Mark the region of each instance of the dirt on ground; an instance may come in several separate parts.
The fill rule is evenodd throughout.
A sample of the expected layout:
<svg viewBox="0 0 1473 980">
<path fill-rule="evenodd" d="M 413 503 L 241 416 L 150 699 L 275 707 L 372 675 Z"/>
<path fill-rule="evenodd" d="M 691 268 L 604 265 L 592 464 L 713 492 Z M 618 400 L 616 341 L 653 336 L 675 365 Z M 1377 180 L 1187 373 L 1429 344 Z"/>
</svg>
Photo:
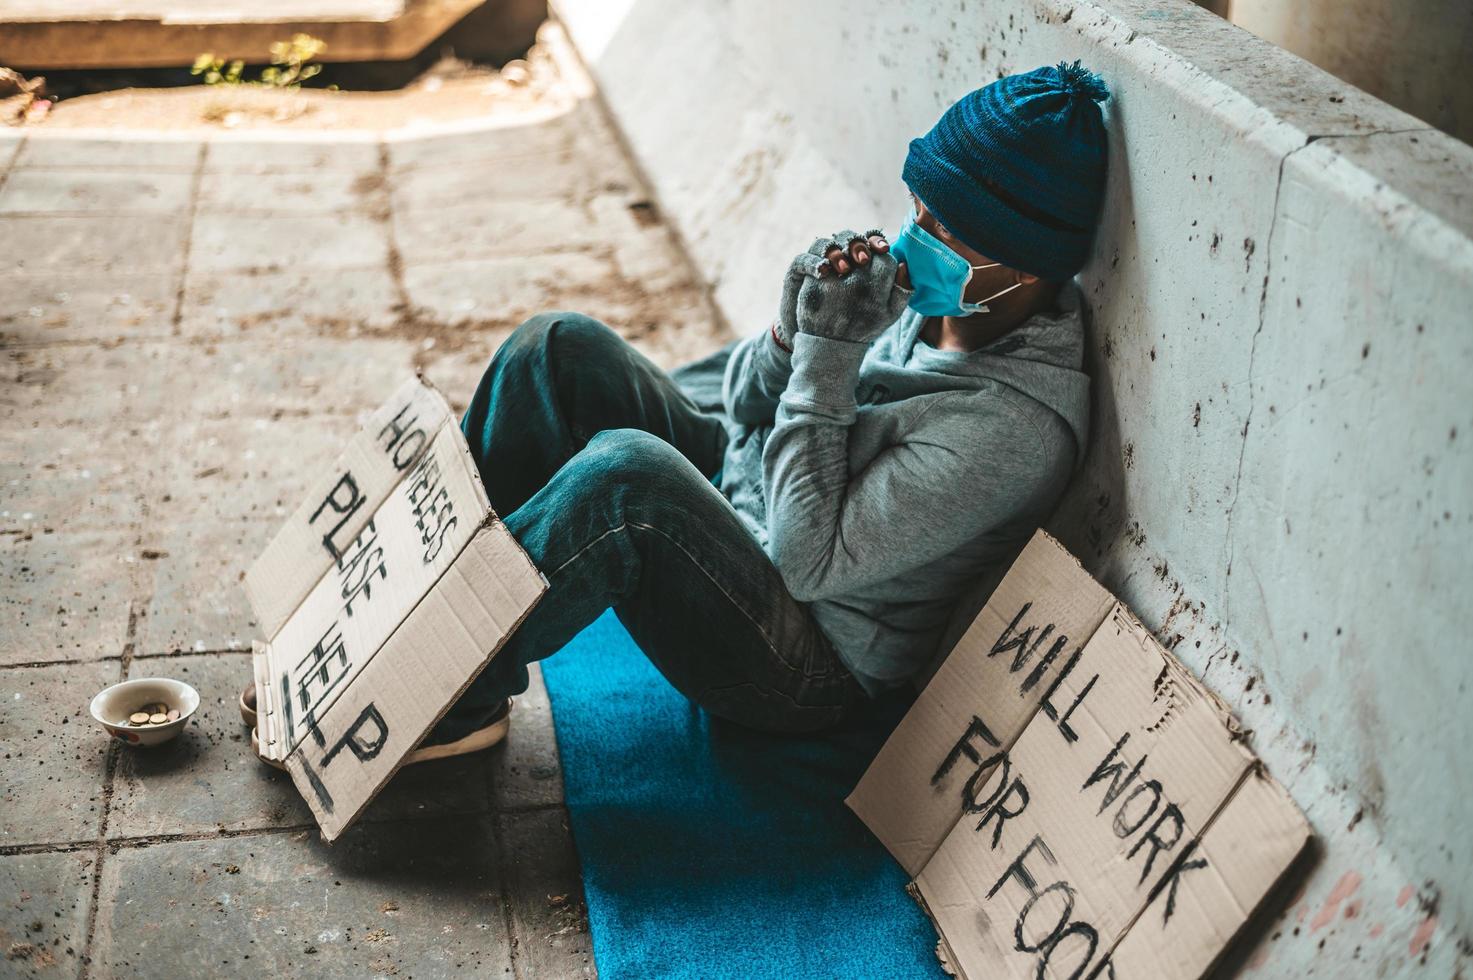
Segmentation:
<svg viewBox="0 0 1473 980">
<path fill-rule="evenodd" d="M 404 87 L 390 91 L 354 91 L 307 88 L 288 90 L 253 84 L 224 84 L 161 88 L 129 88 L 59 100 L 37 119 L 34 113 L 28 127 L 66 128 L 295 130 L 352 129 L 383 130 L 464 119 L 482 119 L 525 114 L 529 109 L 568 97 L 568 87 L 559 68 L 560 53 L 544 31 L 544 39 L 530 49 L 525 59 L 514 60 L 498 69 L 446 56 Z"/>
</svg>

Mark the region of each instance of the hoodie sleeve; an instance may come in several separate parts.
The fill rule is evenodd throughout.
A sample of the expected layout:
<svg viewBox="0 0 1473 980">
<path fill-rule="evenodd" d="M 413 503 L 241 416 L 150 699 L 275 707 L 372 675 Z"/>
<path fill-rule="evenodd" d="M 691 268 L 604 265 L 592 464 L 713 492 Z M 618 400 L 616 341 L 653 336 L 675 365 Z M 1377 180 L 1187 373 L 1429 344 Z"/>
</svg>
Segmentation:
<svg viewBox="0 0 1473 980">
<path fill-rule="evenodd" d="M 1016 517 L 1036 500 L 1051 471 L 1042 435 L 1030 420 L 1000 398 L 973 391 L 936 399 L 896 443 L 880 452 L 866 468 L 850 477 L 848 458 L 849 429 L 857 414 L 855 389 L 866 346 L 802 333 L 795 338 L 791 381 L 781 395 L 775 425 L 762 452 L 770 555 L 793 596 L 803 602 L 851 594 L 941 558 L 982 533 Z"/>
<path fill-rule="evenodd" d="M 723 380 L 722 398 L 728 416 L 737 423 L 751 426 L 772 424 L 780 396 L 787 385 L 792 371 L 791 355 L 776 343 L 769 328 L 764 328 L 761 332 L 745 339 L 734 349 L 728 361 Z"/>
</svg>

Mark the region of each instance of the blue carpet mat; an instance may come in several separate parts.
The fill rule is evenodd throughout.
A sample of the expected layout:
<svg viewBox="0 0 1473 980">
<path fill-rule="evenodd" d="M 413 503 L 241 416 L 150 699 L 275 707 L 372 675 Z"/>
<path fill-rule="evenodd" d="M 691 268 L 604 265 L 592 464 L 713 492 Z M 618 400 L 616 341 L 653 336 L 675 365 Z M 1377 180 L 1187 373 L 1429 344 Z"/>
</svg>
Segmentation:
<svg viewBox="0 0 1473 980">
<path fill-rule="evenodd" d="M 610 609 L 542 667 L 553 707 L 574 840 L 580 856 L 598 974 L 605 980 L 822 977 L 944 978 L 934 955 L 935 933 L 904 888 L 907 876 L 842 802 L 901 714 L 846 731 L 806 737 L 767 736 L 715 718 L 695 708 L 649 664 Z"/>
</svg>

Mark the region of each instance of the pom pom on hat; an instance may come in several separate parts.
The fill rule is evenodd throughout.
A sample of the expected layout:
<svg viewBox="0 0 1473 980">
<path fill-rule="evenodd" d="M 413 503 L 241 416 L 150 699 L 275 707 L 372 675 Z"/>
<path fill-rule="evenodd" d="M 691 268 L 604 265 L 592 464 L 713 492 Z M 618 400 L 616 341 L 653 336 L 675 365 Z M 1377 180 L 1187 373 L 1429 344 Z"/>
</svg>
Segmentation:
<svg viewBox="0 0 1473 980">
<path fill-rule="evenodd" d="M 1071 65 L 1061 61 L 1055 69 L 1059 77 L 1059 85 L 1063 90 L 1084 96 L 1094 102 L 1102 102 L 1109 97 L 1109 92 L 1104 82 L 1097 75 L 1081 66 L 1077 60 Z"/>
</svg>

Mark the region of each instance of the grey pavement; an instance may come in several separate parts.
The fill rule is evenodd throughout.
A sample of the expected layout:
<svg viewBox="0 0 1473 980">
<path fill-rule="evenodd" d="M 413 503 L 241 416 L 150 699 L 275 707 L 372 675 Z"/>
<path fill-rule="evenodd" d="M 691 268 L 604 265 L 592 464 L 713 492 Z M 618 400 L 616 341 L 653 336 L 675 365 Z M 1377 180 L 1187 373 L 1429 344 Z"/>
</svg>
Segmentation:
<svg viewBox="0 0 1473 980">
<path fill-rule="evenodd" d="M 255 761 L 235 704 L 258 632 L 239 579 L 363 415 L 419 368 L 462 410 L 486 361 L 517 322 L 542 309 L 578 309 L 602 318 L 667 368 L 727 339 L 601 112 L 587 100 L 551 120 L 402 138 L 394 134 L 314 134 L 296 141 L 208 134 L 92 136 L 0 133 L 0 311 L 0 754 L 0 976 L 226 975 L 594 977 L 595 971 L 548 701 L 539 676 L 515 708 L 508 742 L 486 753 L 401 771 L 345 838 L 324 846 L 291 782 Z M 86 713 L 92 694 L 119 679 L 157 675 L 183 678 L 201 691 L 202 707 L 178 741 L 152 751 L 111 744 Z"/>
</svg>

